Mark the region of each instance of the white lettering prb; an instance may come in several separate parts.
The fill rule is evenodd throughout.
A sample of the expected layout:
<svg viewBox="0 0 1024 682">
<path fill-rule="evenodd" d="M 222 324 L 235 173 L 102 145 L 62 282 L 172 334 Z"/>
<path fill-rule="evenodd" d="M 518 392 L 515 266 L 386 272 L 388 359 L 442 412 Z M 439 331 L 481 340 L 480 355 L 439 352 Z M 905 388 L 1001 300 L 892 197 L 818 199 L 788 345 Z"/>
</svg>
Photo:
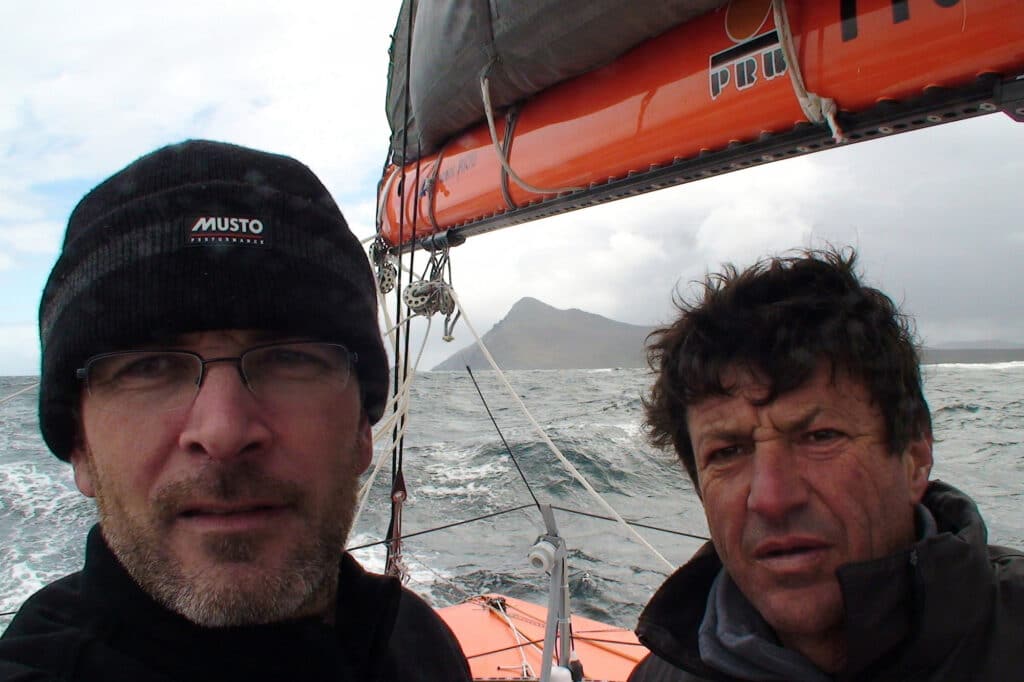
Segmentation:
<svg viewBox="0 0 1024 682">
<path fill-rule="evenodd" d="M 192 233 L 206 232 L 237 232 L 257 235 L 263 233 L 264 225 L 260 220 L 252 218 L 218 217 L 199 217 L 190 229 Z"/>
</svg>

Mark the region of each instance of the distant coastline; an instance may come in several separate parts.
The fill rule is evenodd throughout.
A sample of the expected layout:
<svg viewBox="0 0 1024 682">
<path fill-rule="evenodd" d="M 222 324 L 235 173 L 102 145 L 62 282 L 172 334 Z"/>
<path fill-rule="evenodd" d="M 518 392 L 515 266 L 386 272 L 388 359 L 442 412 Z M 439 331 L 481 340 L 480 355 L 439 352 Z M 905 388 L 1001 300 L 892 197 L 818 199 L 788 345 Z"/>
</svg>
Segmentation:
<svg viewBox="0 0 1024 682">
<path fill-rule="evenodd" d="M 922 364 L 988 364 L 1008 362 L 1019 362 L 1024 361 L 1024 348 L 958 348 L 954 349 L 940 348 L 924 348 L 922 355 Z"/>
<path fill-rule="evenodd" d="M 647 367 L 645 346 L 648 336 L 657 327 L 628 324 L 576 309 L 557 309 L 534 298 L 526 297 L 515 303 L 505 317 L 484 334 L 483 341 L 499 365 L 504 369 L 517 370 L 601 369 L 614 368 L 643 368 Z M 934 346 L 923 348 L 922 364 L 992 364 L 1024 361 L 1024 344 L 1004 339 L 972 339 L 954 343 L 937 342 Z M 433 367 L 433 371 L 462 371 L 467 364 L 473 369 L 488 370 L 490 364 L 476 346 L 471 344 L 461 349 Z"/>
</svg>

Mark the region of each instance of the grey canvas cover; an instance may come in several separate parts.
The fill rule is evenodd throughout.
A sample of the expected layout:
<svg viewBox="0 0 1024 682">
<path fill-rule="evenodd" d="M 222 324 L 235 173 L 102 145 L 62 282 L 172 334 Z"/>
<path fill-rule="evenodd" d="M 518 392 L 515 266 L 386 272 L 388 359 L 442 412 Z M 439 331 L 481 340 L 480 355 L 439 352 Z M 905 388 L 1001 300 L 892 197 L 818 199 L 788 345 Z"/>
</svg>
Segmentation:
<svg viewBox="0 0 1024 682">
<path fill-rule="evenodd" d="M 408 162 L 435 151 L 450 137 L 485 118 L 479 82 L 481 73 L 488 72 L 492 106 L 500 109 L 559 82 L 605 64 L 636 45 L 679 24 L 725 4 L 727 0 L 418 0 L 404 0 L 392 41 L 386 110 L 392 130 L 390 162 L 403 162 L 403 133 L 408 132 L 404 157 Z M 410 57 L 410 12 L 412 37 Z"/>
</svg>

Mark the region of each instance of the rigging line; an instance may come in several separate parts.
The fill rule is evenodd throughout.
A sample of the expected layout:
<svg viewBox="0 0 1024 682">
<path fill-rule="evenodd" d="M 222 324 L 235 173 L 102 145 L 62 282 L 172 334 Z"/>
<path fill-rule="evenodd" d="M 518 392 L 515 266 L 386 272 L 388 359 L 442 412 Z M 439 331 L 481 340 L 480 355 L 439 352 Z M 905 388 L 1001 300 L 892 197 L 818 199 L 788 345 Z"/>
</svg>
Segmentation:
<svg viewBox="0 0 1024 682">
<path fill-rule="evenodd" d="M 508 453 L 528 490 L 536 506 L 540 511 L 541 505 L 525 475 L 495 419 L 468 364 L 467 363 L 466 368 L 484 407 Z"/>
<path fill-rule="evenodd" d="M 6 397 L 0 400 L 0 405 L 5 403 L 20 395 L 25 393 L 39 386 L 39 381 L 25 387 Z"/>
<path fill-rule="evenodd" d="M 417 158 L 413 184 L 414 191 L 412 209 L 411 243 L 416 243 L 417 230 L 419 215 L 419 191 L 421 171 L 421 158 L 419 146 L 417 144 Z M 409 373 L 409 354 L 411 323 L 410 308 L 406 306 L 405 334 L 406 332 L 403 360 L 403 378 Z M 416 249 L 409 253 L 409 273 L 415 272 L 415 263 Z M 399 472 L 403 462 L 404 440 L 399 443 Z M 412 274 L 410 274 L 409 282 L 410 286 L 412 282 Z"/>
<path fill-rule="evenodd" d="M 411 394 L 411 386 L 429 334 L 431 320 L 428 319 L 427 331 L 412 373 L 404 381 L 393 398 L 394 406 L 394 411 L 377 430 L 373 437 L 374 443 L 384 437 L 393 424 L 397 424 L 399 417 L 408 413 Z M 355 527 L 364 510 L 369 498 L 368 494 L 387 456 L 382 454 L 377 461 L 369 477 L 359 491 L 359 504 L 351 526 Z M 399 438 L 404 438 L 405 432 L 408 426 L 408 420 L 403 420 L 397 432 Z"/>
<path fill-rule="evenodd" d="M 398 406 L 403 404 L 404 396 L 408 395 L 415 372 L 410 376 L 406 377 L 404 381 L 393 390 L 384 407 L 384 413 L 391 413 L 388 417 L 384 418 L 375 425 L 373 439 L 375 443 L 384 438 L 385 434 L 397 417 Z M 391 317 L 388 311 L 386 300 L 375 281 L 375 286 L 380 304 L 380 309 L 383 316 L 385 329 L 383 333 L 393 345 L 397 331 L 402 323 L 392 324 Z M 418 356 L 416 366 L 417 368 L 427 340 L 425 339 Z M 428 317 L 427 326 L 427 332 L 429 336 L 431 321 Z"/>
<path fill-rule="evenodd" d="M 409 376 L 409 350 L 411 338 L 411 309 L 407 305 L 405 309 L 406 315 L 404 322 L 405 329 L 404 352 L 400 354 L 397 345 L 395 349 L 396 359 L 396 373 L 399 372 L 399 357 L 402 363 L 401 374 L 403 381 Z M 407 412 L 399 417 L 401 435 L 396 442 L 396 446 L 392 453 L 392 485 L 396 482 L 403 469 L 404 459 L 404 432 L 407 419 Z M 413 194 L 411 239 L 415 243 L 419 203 L 417 198 L 420 179 L 421 161 L 419 157 L 419 146 L 417 145 L 418 154 L 413 183 Z M 415 249 L 409 255 L 409 284 L 412 284 L 412 273 L 414 269 Z M 401 310 L 402 297 L 396 293 L 398 310 Z M 411 37 L 412 28 L 410 13 L 409 33 Z M 410 57 L 407 61 L 407 71 L 411 60 L 411 52 Z M 400 312 L 395 316 L 402 320 Z M 409 76 L 407 72 L 407 88 Z M 400 276 L 396 279 L 401 280 Z"/>
<path fill-rule="evenodd" d="M 516 643 L 515 648 L 519 648 L 520 664 L 512 667 L 504 666 L 503 669 L 512 669 L 519 668 L 524 678 L 536 679 L 535 672 L 526 657 L 526 647 L 530 646 L 543 657 L 543 649 L 535 642 L 531 642 L 512 621 L 509 615 L 509 605 L 504 598 L 492 599 L 482 596 L 474 599 L 490 612 L 499 616 L 511 632 Z M 466 601 L 474 601 L 473 597 Z"/>
<path fill-rule="evenodd" d="M 398 439 L 392 451 L 391 487 L 390 502 L 391 512 L 386 535 L 393 540 L 387 547 L 386 572 L 404 578 L 406 574 L 401 562 L 401 548 L 400 544 L 402 512 L 402 504 L 407 496 L 404 480 L 404 436 L 408 418 L 408 409 L 399 415 L 397 422 L 400 426 Z M 417 156 L 413 186 L 413 194 L 411 240 L 415 244 L 420 205 L 418 200 L 422 162 L 421 150 L 417 143 Z M 404 352 L 401 356 L 402 366 L 401 371 L 403 380 L 410 375 L 410 357 L 411 327 L 410 306 L 406 305 Z M 415 258 L 416 254 L 414 249 L 409 255 L 410 271 L 414 270 Z M 396 373 L 399 360 L 398 348 L 396 346 Z M 411 61 L 411 53 L 406 67 Z M 413 284 L 411 274 L 409 284 Z M 410 37 L 412 31 L 410 18 Z"/>
<path fill-rule="evenodd" d="M 536 677 L 535 672 L 527 659 L 526 654 L 527 639 L 510 619 L 505 609 L 494 606 L 488 602 L 487 606 L 493 613 L 497 613 L 505 623 L 511 633 L 519 648 L 520 662 L 518 667 L 524 677 Z M 533 644 L 534 649 L 539 649 L 538 644 Z"/>
<path fill-rule="evenodd" d="M 412 380 L 415 375 L 415 369 L 402 385 L 401 394 L 396 394 L 395 401 L 397 408 L 395 413 L 388 417 L 373 436 L 374 443 L 386 437 L 386 433 L 399 418 L 407 414 L 411 403 L 411 390 Z M 351 527 L 355 527 L 363 512 L 368 499 L 368 494 L 386 458 L 383 453 L 378 459 L 370 475 L 359 491 L 359 505 Z M 397 433 L 399 439 L 403 438 L 409 425 L 408 419 L 403 419 Z M 393 450 L 393 446 L 389 450 Z"/>
<path fill-rule="evenodd" d="M 408 186 L 405 168 L 409 141 L 410 105 L 411 90 L 409 81 L 411 74 L 411 50 L 413 27 L 413 19 L 416 9 L 416 3 L 411 1 L 407 4 L 408 14 L 406 19 L 405 74 L 402 131 L 402 165 L 399 192 L 401 199 L 399 207 L 399 243 L 404 243 L 405 221 Z M 396 328 L 394 338 L 394 372 L 393 385 L 396 395 L 403 376 L 400 378 L 400 360 L 401 330 Z M 396 280 L 396 310 L 395 319 L 403 319 L 402 313 L 401 276 Z M 392 480 L 394 481 L 397 452 L 397 448 L 392 448 Z M 393 432 L 393 442 L 398 430 L 396 421 Z M 418 188 L 413 188 L 414 199 Z"/>
<path fill-rule="evenodd" d="M 389 335 L 390 337 L 392 333 L 397 327 L 406 325 L 410 321 L 419 317 L 427 317 L 419 313 L 412 313 L 405 318 L 398 321 L 392 326 L 385 330 L 385 334 Z"/>
<path fill-rule="evenodd" d="M 793 89 L 803 112 L 810 122 L 818 124 L 826 121 L 837 145 L 848 141 L 837 120 L 838 106 L 834 99 L 821 96 L 807 90 L 796 54 L 792 33 L 784 0 L 773 0 L 772 4 L 774 21 Z"/>
<path fill-rule="evenodd" d="M 373 438 L 375 444 L 384 438 L 389 429 L 408 413 L 411 402 L 411 388 L 424 352 L 432 322 L 432 318 L 427 318 L 427 328 L 412 370 L 386 404 L 386 410 L 391 409 L 393 413 L 377 425 Z M 372 485 L 373 480 L 376 476 L 385 457 L 379 457 L 376 465 L 369 479 L 360 490 L 360 504 L 353 525 L 357 522 L 365 505 L 365 495 Z M 402 419 L 401 427 L 398 431 L 398 437 L 403 438 L 408 425 L 408 420 Z M 385 322 L 389 324 L 390 320 L 385 308 Z"/>
<path fill-rule="evenodd" d="M 400 243 L 404 243 L 404 233 L 406 212 L 405 208 L 409 190 L 404 164 L 407 156 L 411 90 L 410 85 L 412 55 L 411 50 L 415 2 L 409 2 L 408 9 L 406 45 L 404 116 L 402 145 L 403 165 L 401 185 L 402 194 L 399 231 Z M 396 533 L 400 536 L 400 521 L 401 507 L 396 505 L 396 487 L 402 479 L 404 448 L 404 429 L 407 413 L 396 413 L 396 420 L 392 429 L 390 517 L 386 534 L 390 540 Z M 399 386 L 405 379 L 408 373 L 409 338 L 411 334 L 411 321 L 406 319 L 404 355 L 401 351 L 400 330 L 396 330 L 394 351 L 395 361 L 395 375 L 394 384 L 396 395 Z M 401 577 L 405 573 L 393 558 L 401 552 L 396 540 L 386 546 L 386 569 L 389 574 L 395 572 Z M 416 215 L 419 175 L 421 163 L 417 157 L 412 198 L 413 202 L 412 233 L 415 242 Z M 396 319 L 402 319 L 401 277 L 399 273 L 396 284 Z M 415 254 L 415 250 L 410 257 L 410 268 Z M 410 314 L 407 306 L 406 317 Z"/>
<path fill-rule="evenodd" d="M 386 418 L 383 422 L 379 423 L 379 427 L 373 437 L 374 445 L 387 437 L 387 430 L 391 429 L 397 422 L 398 417 L 408 412 L 410 401 L 410 387 L 412 376 L 405 381 L 400 389 L 401 393 L 395 396 L 395 400 L 389 401 L 389 405 L 397 406 L 397 411 Z M 403 423 L 400 430 L 402 433 L 406 430 L 407 424 Z"/>
<path fill-rule="evenodd" d="M 0 617 L 12 616 L 17 614 L 17 611 L 12 611 L 8 612 L 0 612 Z"/>
<path fill-rule="evenodd" d="M 528 645 L 536 645 L 545 643 L 543 637 L 542 639 L 532 640 L 526 640 L 519 644 L 512 645 L 484 652 L 465 656 L 468 659 L 483 657 L 515 649 L 520 649 Z"/>
<path fill-rule="evenodd" d="M 533 185 L 524 180 L 511 166 L 498 139 L 494 119 L 494 114 L 490 98 L 489 79 L 485 71 L 480 77 L 480 85 L 484 107 L 492 144 L 499 162 L 510 178 L 523 189 L 536 194 L 559 194 L 579 191 L 585 189 L 584 187 L 541 188 Z"/>
<path fill-rule="evenodd" d="M 464 323 L 475 339 L 478 347 L 521 410 L 533 426 L 537 433 L 560 462 L 596 501 L 626 529 L 627 533 L 663 563 L 671 572 L 678 568 L 668 560 L 642 536 L 629 526 L 618 513 L 592 486 L 571 462 L 561 452 L 533 416 L 511 385 L 468 318 L 455 291 L 451 290 L 451 295 L 463 318 Z"/>
<path fill-rule="evenodd" d="M 420 565 L 439 580 L 447 584 L 464 597 L 464 601 L 473 599 L 475 595 L 469 593 L 450 578 L 441 574 L 436 571 L 427 563 L 417 556 L 405 549 L 404 556 L 411 559 Z M 429 587 L 430 585 L 421 581 L 415 581 Z M 411 581 L 417 579 L 410 577 Z"/>
<path fill-rule="evenodd" d="M 639 642 L 625 642 L 618 640 L 597 638 L 580 636 L 579 634 L 574 633 L 573 640 L 577 641 L 590 643 L 611 644 L 622 646 L 642 647 L 646 645 Z"/>
<path fill-rule="evenodd" d="M 631 526 L 682 536 L 705 541 L 710 539 L 704 536 L 645 524 L 626 519 L 625 522 Z M 617 521 L 611 517 L 553 505 L 551 508 L 566 512 L 608 521 Z"/>
<path fill-rule="evenodd" d="M 403 540 L 451 528 L 502 515 L 519 511 L 533 507 L 533 504 L 524 504 L 519 506 L 487 514 L 464 520 L 454 522 L 440 526 L 435 527 L 402 535 L 399 539 Z M 390 540 L 381 540 L 352 547 L 346 548 L 346 551 L 354 551 L 368 548 L 388 543 Z"/>
</svg>

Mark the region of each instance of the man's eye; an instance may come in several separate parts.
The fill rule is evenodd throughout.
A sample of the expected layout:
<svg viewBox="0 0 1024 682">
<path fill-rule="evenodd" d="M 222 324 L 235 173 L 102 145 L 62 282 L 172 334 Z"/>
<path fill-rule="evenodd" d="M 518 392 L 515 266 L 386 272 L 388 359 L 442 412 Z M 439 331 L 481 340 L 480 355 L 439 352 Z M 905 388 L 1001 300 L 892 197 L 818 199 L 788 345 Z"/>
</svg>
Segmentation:
<svg viewBox="0 0 1024 682">
<path fill-rule="evenodd" d="M 260 357 L 260 361 L 267 366 L 275 368 L 304 367 L 319 367 L 326 364 L 324 359 L 315 353 L 303 350 L 280 348 L 267 353 Z"/>
<path fill-rule="evenodd" d="M 174 358 L 157 355 L 153 355 L 134 360 L 121 367 L 117 372 L 117 377 L 122 379 L 159 377 L 175 371 L 179 363 L 174 362 Z"/>
<path fill-rule="evenodd" d="M 705 459 L 709 464 L 718 463 L 725 463 L 743 454 L 745 448 L 740 444 L 734 444 L 728 446 L 717 448 L 710 451 Z"/>
<path fill-rule="evenodd" d="M 834 429 L 819 429 L 807 432 L 804 436 L 804 441 L 810 444 L 824 444 L 835 440 L 842 437 L 843 434 L 839 431 Z"/>
<path fill-rule="evenodd" d="M 110 384 L 125 387 L 147 387 L 155 384 L 182 380 L 197 375 L 195 364 L 190 357 L 184 355 L 153 353 L 136 356 L 113 359 L 106 364 L 98 367 L 93 377 L 94 385 Z"/>
<path fill-rule="evenodd" d="M 276 349 L 265 354 L 264 359 L 270 363 L 287 365 L 288 364 L 303 363 L 308 362 L 313 360 L 312 356 L 303 352 L 284 348 Z"/>
</svg>

